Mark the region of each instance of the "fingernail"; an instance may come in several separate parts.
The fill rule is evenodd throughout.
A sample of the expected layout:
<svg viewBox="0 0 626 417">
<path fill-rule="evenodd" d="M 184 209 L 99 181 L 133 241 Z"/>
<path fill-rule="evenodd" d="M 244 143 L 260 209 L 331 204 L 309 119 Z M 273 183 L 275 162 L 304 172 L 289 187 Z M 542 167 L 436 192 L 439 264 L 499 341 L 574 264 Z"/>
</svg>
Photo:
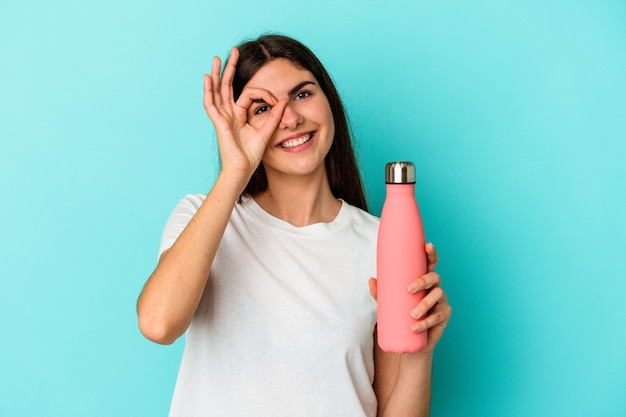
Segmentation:
<svg viewBox="0 0 626 417">
<path fill-rule="evenodd" d="M 411 328 L 413 332 L 417 332 L 416 333 L 421 331 L 421 323 L 417 323 L 413 325 L 412 326 Z"/>
<path fill-rule="evenodd" d="M 407 288 L 408 291 L 412 293 L 416 292 L 418 290 L 418 286 L 416 282 L 412 282 Z"/>
<path fill-rule="evenodd" d="M 422 314 L 422 310 L 418 308 L 416 308 L 411 312 L 411 316 L 415 319 L 416 319 L 420 318 Z"/>
</svg>

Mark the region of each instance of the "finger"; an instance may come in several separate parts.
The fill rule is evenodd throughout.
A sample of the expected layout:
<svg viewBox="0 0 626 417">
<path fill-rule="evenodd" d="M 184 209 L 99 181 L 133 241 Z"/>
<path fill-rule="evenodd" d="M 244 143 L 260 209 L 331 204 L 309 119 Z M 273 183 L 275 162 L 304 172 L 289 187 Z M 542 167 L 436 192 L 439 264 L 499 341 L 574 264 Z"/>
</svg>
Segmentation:
<svg viewBox="0 0 626 417">
<path fill-rule="evenodd" d="M 276 105 L 278 101 L 268 90 L 260 88 L 246 87 L 242 92 L 236 103 L 237 106 L 246 110 L 247 111 L 252 105 L 254 103 L 258 101 L 262 101 L 271 106 Z"/>
<path fill-rule="evenodd" d="M 215 105 L 214 98 L 214 94 L 212 80 L 208 74 L 204 74 L 204 108 L 212 121 L 217 115 L 218 110 Z"/>
<path fill-rule="evenodd" d="M 236 69 L 237 64 L 239 56 L 239 52 L 237 48 L 233 47 L 231 51 L 230 57 L 228 59 L 223 73 L 221 78 L 221 82 L 220 89 L 222 98 L 224 103 L 230 104 L 233 100 L 233 94 L 232 83 Z"/>
<path fill-rule="evenodd" d="M 219 97 L 219 95 L 215 94 L 215 90 L 212 79 L 210 75 L 204 74 L 204 107 L 207 114 L 213 123 L 216 127 L 220 123 L 221 117 L 221 111 L 222 109 Z"/>
<path fill-rule="evenodd" d="M 434 271 L 435 268 L 438 262 L 438 255 L 436 250 L 433 244 L 428 242 L 425 246 L 426 253 L 427 259 L 427 271 L 430 272 Z"/>
<path fill-rule="evenodd" d="M 277 104 L 273 107 L 268 116 L 265 120 L 262 126 L 258 129 L 263 138 L 267 141 L 271 138 L 279 124 L 282 118 L 285 109 L 289 101 L 283 98 L 282 100 L 278 100 Z"/>
<path fill-rule="evenodd" d="M 374 278 L 370 278 L 368 282 L 369 286 L 370 293 L 373 299 L 376 300 L 377 300 L 377 280 Z"/>
<path fill-rule="evenodd" d="M 421 320 L 413 324 L 411 328 L 414 332 L 418 333 L 427 330 L 436 326 L 446 326 L 451 316 L 451 307 L 446 303 L 440 303 L 428 316 Z"/>
<path fill-rule="evenodd" d="M 204 93 L 203 98 L 205 110 L 209 111 L 208 110 L 208 108 L 213 106 L 212 87 L 211 79 L 209 75 L 208 74 L 204 74 Z"/>
<path fill-rule="evenodd" d="M 415 319 L 419 319 L 430 310 L 434 307 L 442 300 L 444 296 L 444 292 L 440 287 L 436 287 L 425 296 L 411 312 L 411 316 Z"/>
<path fill-rule="evenodd" d="M 258 130 L 262 125 L 263 118 L 253 120 L 255 113 L 255 109 L 262 106 L 272 106 L 276 105 L 278 101 L 268 90 L 257 88 L 245 87 L 235 105 L 235 112 L 238 122 L 242 125 L 246 123 L 253 125 Z M 273 131 L 268 136 L 264 136 L 264 140 L 269 140 Z M 264 113 L 263 116 L 268 117 L 270 113 Z"/>
<path fill-rule="evenodd" d="M 221 107 L 223 103 L 220 94 L 220 82 L 221 60 L 219 57 L 215 56 L 213 59 L 213 63 L 211 71 L 212 90 L 213 98 L 214 105 Z"/>
<path fill-rule="evenodd" d="M 407 290 L 411 293 L 415 293 L 423 290 L 427 290 L 431 288 L 436 287 L 440 285 L 440 277 L 438 273 L 434 272 L 429 272 L 412 282 L 408 285 Z"/>
</svg>

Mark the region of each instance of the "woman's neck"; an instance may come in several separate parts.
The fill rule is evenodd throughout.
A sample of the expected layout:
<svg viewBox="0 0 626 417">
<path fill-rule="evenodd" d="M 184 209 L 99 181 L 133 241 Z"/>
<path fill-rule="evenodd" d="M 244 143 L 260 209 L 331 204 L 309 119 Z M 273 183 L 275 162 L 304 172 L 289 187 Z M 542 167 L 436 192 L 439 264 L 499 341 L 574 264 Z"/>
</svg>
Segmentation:
<svg viewBox="0 0 626 417">
<path fill-rule="evenodd" d="M 326 175 L 322 179 L 304 178 L 276 181 L 271 181 L 269 177 L 267 190 L 254 196 L 257 203 L 268 213 L 297 227 L 301 227 L 323 222 L 327 223 L 333 221 L 339 213 L 341 206 L 341 202 L 333 196 Z"/>
</svg>

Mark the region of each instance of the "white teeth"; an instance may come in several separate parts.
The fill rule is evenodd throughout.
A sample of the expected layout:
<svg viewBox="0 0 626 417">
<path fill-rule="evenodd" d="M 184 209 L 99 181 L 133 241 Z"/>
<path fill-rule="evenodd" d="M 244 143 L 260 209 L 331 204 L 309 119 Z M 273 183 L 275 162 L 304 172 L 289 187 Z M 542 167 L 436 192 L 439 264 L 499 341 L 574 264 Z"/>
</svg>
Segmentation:
<svg viewBox="0 0 626 417">
<path fill-rule="evenodd" d="M 309 133 L 295 139 L 287 140 L 279 145 L 283 148 L 291 148 L 302 145 L 303 144 L 307 142 L 311 139 L 311 134 Z"/>
</svg>

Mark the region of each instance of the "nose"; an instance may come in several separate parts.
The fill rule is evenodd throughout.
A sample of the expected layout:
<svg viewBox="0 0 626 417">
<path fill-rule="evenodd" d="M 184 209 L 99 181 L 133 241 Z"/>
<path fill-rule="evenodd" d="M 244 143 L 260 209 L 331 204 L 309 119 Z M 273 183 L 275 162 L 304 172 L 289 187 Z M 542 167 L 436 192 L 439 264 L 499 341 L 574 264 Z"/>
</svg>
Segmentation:
<svg viewBox="0 0 626 417">
<path fill-rule="evenodd" d="M 294 107 L 294 103 L 289 103 L 285 108 L 278 128 L 285 129 L 293 129 L 299 126 L 304 120 L 302 116 Z"/>
</svg>

